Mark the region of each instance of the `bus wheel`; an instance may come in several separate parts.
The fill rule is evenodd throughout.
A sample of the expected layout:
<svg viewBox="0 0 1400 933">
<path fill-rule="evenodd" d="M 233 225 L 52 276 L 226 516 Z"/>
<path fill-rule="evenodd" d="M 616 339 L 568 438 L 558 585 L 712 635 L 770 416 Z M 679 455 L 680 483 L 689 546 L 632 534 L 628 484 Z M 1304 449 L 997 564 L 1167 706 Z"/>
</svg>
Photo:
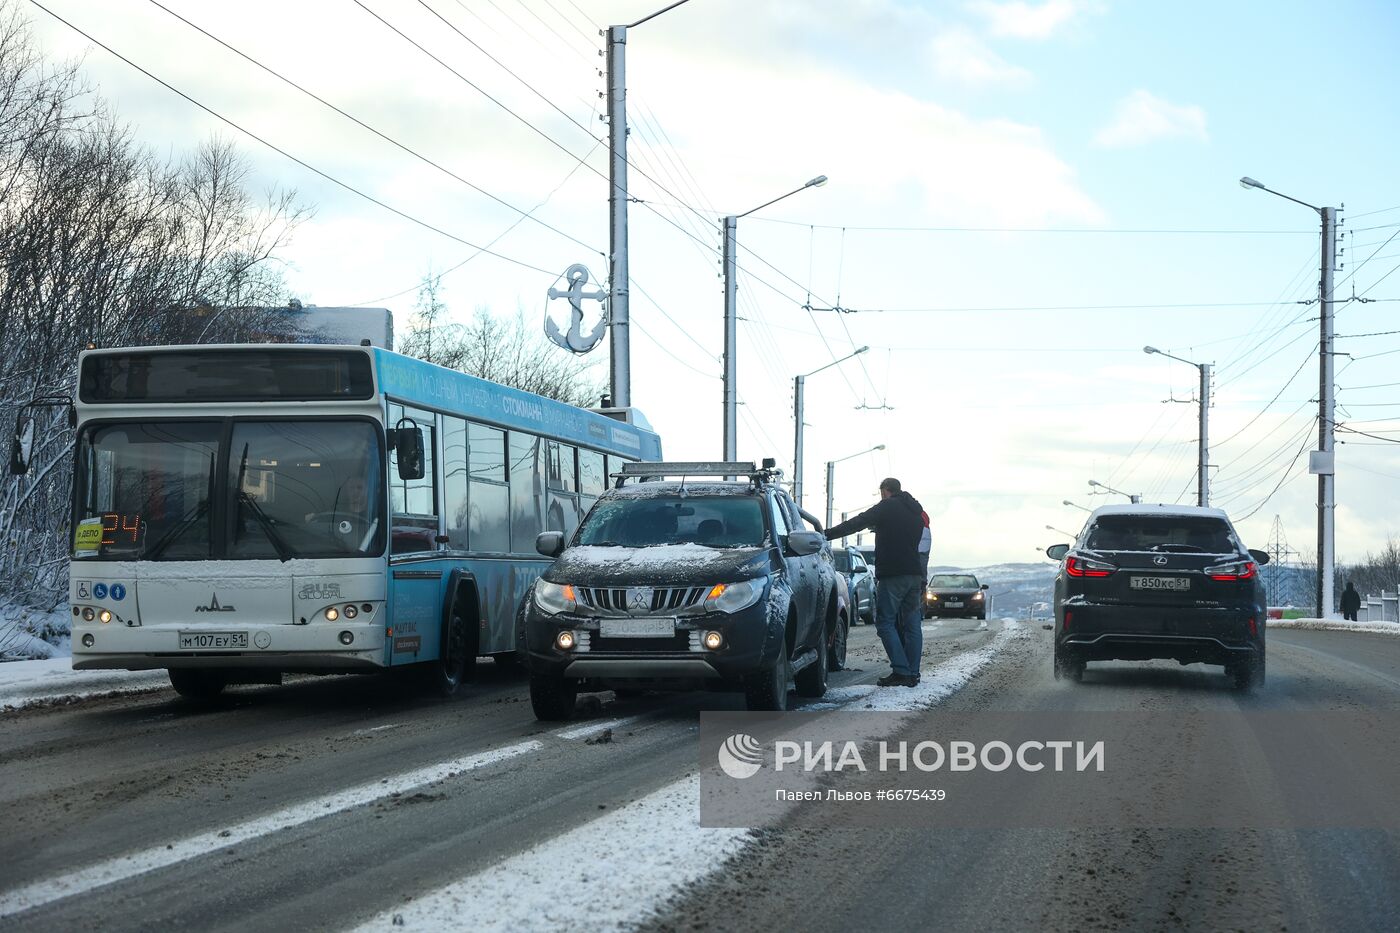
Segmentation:
<svg viewBox="0 0 1400 933">
<path fill-rule="evenodd" d="M 537 718 L 542 721 L 565 721 L 572 717 L 578 693 L 578 686 L 576 681 L 569 680 L 558 674 L 532 673 L 529 685 L 532 708 Z"/>
<path fill-rule="evenodd" d="M 466 626 L 462 618 L 454 612 L 447 633 L 446 641 L 439 659 L 421 665 L 420 682 L 423 691 L 429 695 L 446 698 L 455 695 L 464 678 L 467 661 Z"/>
<path fill-rule="evenodd" d="M 223 672 L 216 670 L 190 669 L 168 669 L 167 673 L 173 687 L 180 696 L 188 700 L 199 701 L 209 701 L 218 697 L 228 683 Z"/>
</svg>

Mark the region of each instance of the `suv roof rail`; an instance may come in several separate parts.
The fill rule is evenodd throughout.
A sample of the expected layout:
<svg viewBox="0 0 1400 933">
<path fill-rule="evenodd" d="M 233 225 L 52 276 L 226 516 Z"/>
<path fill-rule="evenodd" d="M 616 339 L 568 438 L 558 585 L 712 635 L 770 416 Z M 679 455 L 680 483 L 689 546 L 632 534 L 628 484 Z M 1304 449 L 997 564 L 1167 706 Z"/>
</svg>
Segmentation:
<svg viewBox="0 0 1400 933">
<path fill-rule="evenodd" d="M 771 482 L 782 475 L 782 471 L 772 466 L 757 467 L 752 461 L 661 461 L 657 462 L 627 462 L 622 464 L 620 472 L 613 474 L 617 479 L 617 489 L 627 480 L 654 480 L 669 477 L 746 477 L 755 484 Z"/>
</svg>

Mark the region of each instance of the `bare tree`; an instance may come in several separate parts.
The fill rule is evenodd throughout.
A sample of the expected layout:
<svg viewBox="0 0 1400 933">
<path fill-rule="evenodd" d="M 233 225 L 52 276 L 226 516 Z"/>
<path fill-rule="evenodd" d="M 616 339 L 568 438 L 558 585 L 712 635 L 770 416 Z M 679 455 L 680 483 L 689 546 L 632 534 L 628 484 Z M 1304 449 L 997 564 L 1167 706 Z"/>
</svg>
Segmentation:
<svg viewBox="0 0 1400 933">
<path fill-rule="evenodd" d="M 404 353 L 484 379 L 582 407 L 597 406 L 606 388 L 594 362 L 560 349 L 546 339 L 541 330 L 531 325 L 520 308 L 513 317 L 497 317 L 485 308 L 477 308 L 467 324 L 443 323 L 448 308 L 442 300 L 440 277 L 425 276 L 417 302 L 418 312 L 399 347 Z"/>
</svg>

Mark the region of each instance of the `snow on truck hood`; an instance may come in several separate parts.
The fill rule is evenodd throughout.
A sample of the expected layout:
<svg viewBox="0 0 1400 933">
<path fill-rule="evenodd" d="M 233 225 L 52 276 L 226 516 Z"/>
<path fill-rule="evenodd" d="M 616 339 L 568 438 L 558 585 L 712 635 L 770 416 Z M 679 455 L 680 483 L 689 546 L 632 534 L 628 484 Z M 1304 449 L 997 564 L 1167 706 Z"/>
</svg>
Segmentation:
<svg viewBox="0 0 1400 933">
<path fill-rule="evenodd" d="M 544 576 L 552 582 L 592 586 L 678 584 L 699 585 L 723 582 L 734 582 L 764 573 L 768 568 L 768 547 L 714 548 L 696 544 L 676 544 L 637 548 L 614 546 L 577 546 L 566 549 Z"/>
</svg>

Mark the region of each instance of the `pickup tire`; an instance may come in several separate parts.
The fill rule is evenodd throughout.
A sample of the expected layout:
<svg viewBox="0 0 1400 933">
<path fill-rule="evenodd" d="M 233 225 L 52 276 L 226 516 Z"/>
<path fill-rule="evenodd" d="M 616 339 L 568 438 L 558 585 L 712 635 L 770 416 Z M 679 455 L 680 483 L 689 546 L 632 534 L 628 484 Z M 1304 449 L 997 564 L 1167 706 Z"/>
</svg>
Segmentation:
<svg viewBox="0 0 1400 933">
<path fill-rule="evenodd" d="M 538 672 L 531 674 L 529 686 L 532 708 L 538 720 L 550 722 L 559 721 L 566 721 L 572 718 L 578 693 L 577 681 L 567 680 L 562 675 Z"/>
<path fill-rule="evenodd" d="M 784 650 L 772 665 L 750 675 L 745 679 L 744 688 L 746 707 L 749 711 L 779 712 L 787 710 L 790 675 L 790 662 Z"/>
</svg>

